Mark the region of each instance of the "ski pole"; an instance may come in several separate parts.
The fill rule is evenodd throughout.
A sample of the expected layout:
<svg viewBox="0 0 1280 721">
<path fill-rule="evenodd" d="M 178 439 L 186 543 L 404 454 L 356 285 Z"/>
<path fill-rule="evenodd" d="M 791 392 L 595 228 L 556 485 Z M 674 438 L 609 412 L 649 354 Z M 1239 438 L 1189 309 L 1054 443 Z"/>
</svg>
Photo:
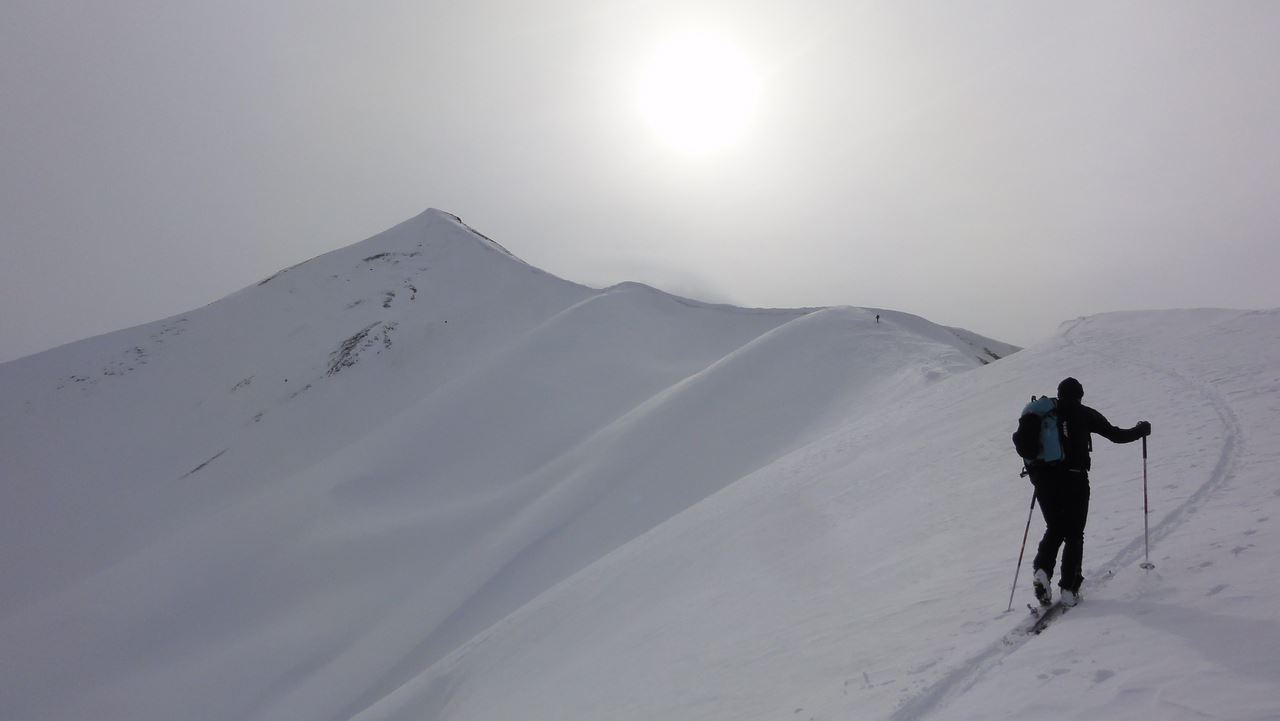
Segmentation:
<svg viewBox="0 0 1280 721">
<path fill-rule="evenodd" d="M 1025 552 L 1025 547 L 1029 532 L 1029 528 L 1036 501 L 1037 492 L 1033 492 L 1030 508 L 1019 557 L 1015 571 L 1015 576 L 1010 596 L 1007 612 L 1012 610 L 1012 604 L 1014 593 L 1016 592 L 1017 582 Z"/>
<path fill-rule="evenodd" d="M 1145 562 L 1139 566 L 1146 570 L 1154 569 L 1154 564 L 1150 563 L 1149 546 L 1149 507 L 1147 485 L 1147 440 L 1145 436 L 1142 439 L 1143 472 L 1144 518 L 1144 538 L 1146 558 Z"/>
</svg>

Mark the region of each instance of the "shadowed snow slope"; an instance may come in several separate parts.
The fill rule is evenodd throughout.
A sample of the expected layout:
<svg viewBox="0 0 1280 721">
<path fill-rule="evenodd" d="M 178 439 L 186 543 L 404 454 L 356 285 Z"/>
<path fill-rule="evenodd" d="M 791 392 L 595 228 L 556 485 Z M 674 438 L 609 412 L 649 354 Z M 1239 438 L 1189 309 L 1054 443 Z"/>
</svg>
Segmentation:
<svg viewBox="0 0 1280 721">
<path fill-rule="evenodd" d="M 804 642 L 755 631 L 785 618 L 745 618 L 753 598 L 728 591 L 745 577 L 718 578 L 718 565 L 750 558 L 712 553 L 729 542 L 770 548 L 757 571 L 778 563 L 799 574 L 824 558 L 836 584 L 860 554 L 891 552 L 874 537 L 863 547 L 813 549 L 803 538 L 786 538 L 777 518 L 798 512 L 795 488 L 820 480 L 801 460 L 828 454 L 828 464 L 880 457 L 885 480 L 921 464 L 920 431 L 901 419 L 912 408 L 936 424 L 942 411 L 918 395 L 1017 349 L 902 313 L 861 309 L 755 310 L 697 303 L 633 283 L 597 290 L 563 281 L 523 263 L 449 214 L 431 211 L 373 238 L 301 264 L 202 309 L 0 365 L 0 470 L 3 480 L 0 555 L 0 717 L 7 719 L 344 719 L 386 712 L 414 717 L 534 718 L 485 705 L 522 702 L 547 718 L 657 717 L 697 715 L 668 683 L 690 669 L 712 680 L 753 659 L 727 656 L 733 644 L 759 644 L 764 655 L 791 654 Z M 591 678 L 609 668 L 636 675 L 526 696 L 576 668 Z M 682 607 L 645 643 L 615 648 L 610 638 L 637 632 L 678 598 Z M 679 552 L 689 560 L 654 575 L 650 565 L 688 533 L 695 517 L 699 544 Z M 876 503 L 897 498 L 872 484 L 856 505 L 902 533 L 907 519 L 876 513 Z M 600 693 L 656 690 L 665 697 L 595 709 Z M 478 642 L 518 637 L 533 628 L 555 641 L 543 648 Z M 701 636 L 731 620 L 743 625 L 704 657 Z M 693 645 L 669 658 L 645 655 L 680 636 Z M 548 598 L 585 606 L 580 627 Z M 604 587 L 583 578 L 619 574 Z M 502 685 L 502 693 L 478 691 L 481 682 Z M 692 603 L 692 573 L 703 576 Z"/>
</svg>

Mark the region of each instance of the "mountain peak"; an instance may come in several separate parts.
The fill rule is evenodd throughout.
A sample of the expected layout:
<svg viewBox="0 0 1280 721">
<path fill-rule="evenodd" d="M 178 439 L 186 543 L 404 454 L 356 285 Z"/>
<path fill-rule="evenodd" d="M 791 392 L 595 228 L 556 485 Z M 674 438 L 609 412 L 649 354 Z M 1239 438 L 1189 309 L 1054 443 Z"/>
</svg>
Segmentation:
<svg viewBox="0 0 1280 721">
<path fill-rule="evenodd" d="M 11 654 L 34 661 L 0 680 L 0 695 L 38 710 L 30 717 L 169 718 L 205 697 L 194 719 L 312 717 L 319 703 L 353 704 L 373 688 L 395 688 L 537 597 L 664 523 L 835 430 L 947 377 L 981 367 L 970 345 L 923 319 L 855 309 L 755 310 L 688 301 L 634 282 L 599 290 L 564 281 L 525 264 L 451 213 L 432 208 L 373 237 L 285 270 L 232 296 L 168 320 L 52 350 L 33 361 L 0 365 L 0 390 L 17 412 L 0 415 L 0 476 L 14 488 L 0 517 L 0 577 L 0 637 Z M 115 697 L 137 702 L 114 717 L 97 712 Z"/>
<path fill-rule="evenodd" d="M 503 246 L 466 223 L 457 215 L 441 209 L 429 208 L 405 223 L 418 229 L 425 234 L 429 234 L 442 226 L 448 228 L 459 228 L 471 237 L 481 242 L 481 244 L 497 250 L 506 255 L 519 260 L 516 256 Z"/>
</svg>

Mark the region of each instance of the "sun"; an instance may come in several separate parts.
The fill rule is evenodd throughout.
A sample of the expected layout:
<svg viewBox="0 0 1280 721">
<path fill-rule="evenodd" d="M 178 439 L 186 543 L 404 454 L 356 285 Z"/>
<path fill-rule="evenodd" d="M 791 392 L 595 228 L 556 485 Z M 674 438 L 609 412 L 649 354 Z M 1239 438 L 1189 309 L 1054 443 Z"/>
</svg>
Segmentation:
<svg viewBox="0 0 1280 721">
<path fill-rule="evenodd" d="M 641 74 L 638 91 L 638 109 L 653 131 L 664 141 L 678 150 L 693 155 L 706 155 L 735 144 L 745 134 L 756 108 L 760 85 L 757 72 L 741 51 L 726 39 L 714 33 L 690 31 L 671 36 L 659 45 Z"/>
</svg>

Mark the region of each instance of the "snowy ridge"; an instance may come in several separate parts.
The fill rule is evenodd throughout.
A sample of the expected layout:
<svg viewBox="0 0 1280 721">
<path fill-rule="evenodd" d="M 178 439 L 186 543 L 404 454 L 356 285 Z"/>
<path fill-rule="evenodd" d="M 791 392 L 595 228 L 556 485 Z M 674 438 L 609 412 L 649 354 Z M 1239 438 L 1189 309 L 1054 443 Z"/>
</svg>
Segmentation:
<svg viewBox="0 0 1280 721">
<path fill-rule="evenodd" d="M 1269 560 L 1279 541 L 1275 527 L 1280 495 L 1265 479 L 1278 456 L 1273 442 L 1257 453 L 1245 429 L 1275 429 L 1280 381 L 1280 312 L 1196 311 L 1105 315 L 1074 323 L 1059 339 L 984 369 L 937 384 L 770 465 L 626 546 L 542 597 L 357 716 L 359 720 L 419 718 L 778 718 L 1215 718 L 1266 719 L 1280 712 L 1273 690 L 1280 675 L 1280 620 L 1271 601 L 1279 579 Z M 1010 638 L 1023 613 L 1001 614 L 1029 490 L 1008 461 L 1009 414 L 1026 388 L 1049 390 L 1068 371 L 1086 380 L 1086 399 L 1123 424 L 1115 406 L 1141 407 L 1156 426 L 1151 459 L 1153 572 L 1142 571 L 1140 472 L 1135 446 L 1098 445 L 1085 572 L 1108 580 L 1091 587 L 1086 602 L 1043 636 Z"/>
<path fill-rule="evenodd" d="M 5 718 L 322 718 L 355 715 L 529 601 L 600 558 L 737 480 L 890 401 L 983 363 L 982 355 L 956 334 L 912 316 L 854 309 L 756 310 L 697 303 L 632 283 L 595 291 L 533 269 L 446 213 L 430 211 L 371 239 L 299 264 L 199 310 L 0 365 L 0 384 L 14 409 L 0 417 L 0 450 L 7 500 L 0 542 L 9 552 L 0 561 L 0 644 L 21 661 L 0 682 Z"/>
<path fill-rule="evenodd" d="M 1076 320 L 1041 346 L 1021 351 L 907 314 L 875 309 L 737 309 L 678 298 L 636 283 L 591 290 L 532 268 L 446 213 L 430 211 L 375 237 L 291 268 L 202 309 L 1 365 L 0 470 L 6 502 L 0 517 L 0 717 L 19 719 L 451 719 L 781 719 L 1274 718 L 1280 715 L 1280 616 L 1275 608 L 1280 493 L 1270 481 L 1280 453 L 1280 310 L 1119 313 Z M 1151 420 L 1152 572 L 1142 571 L 1141 463 L 1138 447 L 1095 443 L 1092 504 L 1085 548 L 1086 602 L 1040 637 L 1017 636 L 1024 613 L 1003 614 L 1030 492 L 1009 446 L 1016 409 L 1069 374 L 1084 381 L 1086 400 L 1119 425 Z"/>
</svg>

